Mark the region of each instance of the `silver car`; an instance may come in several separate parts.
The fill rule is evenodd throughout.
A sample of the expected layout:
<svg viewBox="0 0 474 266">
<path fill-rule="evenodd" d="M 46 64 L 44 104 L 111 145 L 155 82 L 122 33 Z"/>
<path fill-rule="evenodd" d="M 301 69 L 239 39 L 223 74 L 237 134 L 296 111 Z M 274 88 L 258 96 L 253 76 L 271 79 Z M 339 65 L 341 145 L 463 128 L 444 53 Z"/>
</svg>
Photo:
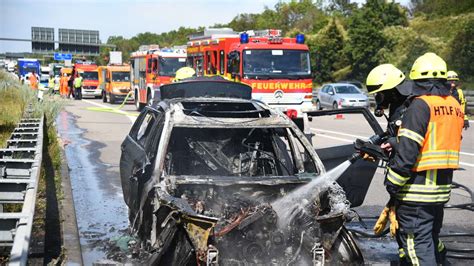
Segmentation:
<svg viewBox="0 0 474 266">
<path fill-rule="evenodd" d="M 367 96 L 360 90 L 355 86 L 351 84 L 347 83 L 334 83 L 325 85 L 319 90 L 316 102 L 316 107 L 319 111 L 324 108 L 329 108 L 336 109 L 348 107 L 369 107 L 369 101 Z"/>
</svg>

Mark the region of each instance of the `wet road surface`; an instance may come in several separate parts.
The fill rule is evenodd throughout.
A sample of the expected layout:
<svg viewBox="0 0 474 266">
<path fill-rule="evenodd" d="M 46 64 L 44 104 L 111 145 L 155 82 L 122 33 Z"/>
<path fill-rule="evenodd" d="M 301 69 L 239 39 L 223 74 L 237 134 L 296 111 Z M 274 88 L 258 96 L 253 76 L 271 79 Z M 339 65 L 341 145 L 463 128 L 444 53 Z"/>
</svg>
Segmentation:
<svg viewBox="0 0 474 266">
<path fill-rule="evenodd" d="M 128 224 L 128 211 L 123 199 L 119 176 L 120 144 L 131 125 L 131 121 L 125 116 L 110 113 L 99 113 L 86 110 L 90 105 L 84 102 L 72 102 L 60 114 L 56 122 L 59 134 L 65 147 L 72 187 L 84 264 L 90 265 L 107 257 L 105 246 L 110 240 L 126 235 Z"/>
</svg>

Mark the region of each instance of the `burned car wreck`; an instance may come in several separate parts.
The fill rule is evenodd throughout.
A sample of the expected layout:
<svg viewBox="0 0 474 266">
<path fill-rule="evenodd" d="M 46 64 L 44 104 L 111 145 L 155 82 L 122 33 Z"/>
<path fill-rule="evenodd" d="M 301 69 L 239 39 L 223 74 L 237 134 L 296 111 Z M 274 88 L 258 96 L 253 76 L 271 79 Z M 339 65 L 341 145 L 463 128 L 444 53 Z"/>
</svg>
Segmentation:
<svg viewBox="0 0 474 266">
<path fill-rule="evenodd" d="M 120 168 L 124 198 L 129 208 L 130 227 L 141 241 L 141 246 L 151 253 L 148 263 L 164 265 L 254 265 L 270 264 L 279 265 L 314 265 L 350 263 L 363 264 L 362 255 L 350 233 L 345 229 L 344 224 L 351 216 L 349 203 L 341 186 L 334 182 L 322 182 L 301 195 L 298 189 L 318 179 L 325 171 L 325 167 L 308 140 L 293 122 L 282 113 L 271 109 L 261 102 L 250 99 L 251 88 L 243 84 L 224 81 L 213 81 L 202 79 L 161 86 L 162 101 L 146 108 L 142 111 L 122 145 Z"/>
</svg>

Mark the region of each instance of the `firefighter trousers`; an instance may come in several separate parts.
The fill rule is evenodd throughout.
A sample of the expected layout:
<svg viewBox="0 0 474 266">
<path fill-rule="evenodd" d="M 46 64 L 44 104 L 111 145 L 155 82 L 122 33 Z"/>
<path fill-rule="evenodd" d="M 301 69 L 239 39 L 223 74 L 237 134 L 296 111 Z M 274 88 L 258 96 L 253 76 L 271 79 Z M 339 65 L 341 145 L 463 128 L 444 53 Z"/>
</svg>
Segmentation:
<svg viewBox="0 0 474 266">
<path fill-rule="evenodd" d="M 397 209 L 397 217 L 399 224 L 399 229 L 396 236 L 399 245 L 400 265 L 431 265 L 444 264 L 445 260 L 446 250 L 441 240 L 439 240 L 439 234 L 442 226 L 444 211 L 444 204 L 428 205 L 409 205 L 401 202 Z"/>
</svg>

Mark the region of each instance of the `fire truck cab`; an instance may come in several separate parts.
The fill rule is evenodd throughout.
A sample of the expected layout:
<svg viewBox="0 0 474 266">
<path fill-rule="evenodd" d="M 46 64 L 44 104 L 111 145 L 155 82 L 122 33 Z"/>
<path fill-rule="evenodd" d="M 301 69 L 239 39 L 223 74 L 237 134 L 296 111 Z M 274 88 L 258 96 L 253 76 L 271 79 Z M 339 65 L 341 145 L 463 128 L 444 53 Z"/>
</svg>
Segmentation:
<svg viewBox="0 0 474 266">
<path fill-rule="evenodd" d="M 80 73 L 83 79 L 82 92 L 82 96 L 90 96 L 98 98 L 101 97 L 101 90 L 99 86 L 98 67 L 96 64 L 88 61 L 79 61 L 74 64 L 76 73 Z"/>
<path fill-rule="evenodd" d="M 152 103 L 154 97 L 160 97 L 155 93 L 159 93 L 159 86 L 170 83 L 175 76 L 176 71 L 182 67 L 186 66 L 186 51 L 185 46 L 181 47 L 166 48 L 160 49 L 159 45 L 141 45 L 139 50 L 131 54 L 130 65 L 131 86 L 134 92 L 135 98 L 135 103 L 137 110 L 141 110 L 145 106 Z"/>
<path fill-rule="evenodd" d="M 130 65 L 110 65 L 106 66 L 99 66 L 99 84 L 102 94 L 102 98 L 103 102 L 109 102 L 112 104 L 119 103 L 123 102 L 126 98 L 133 101 L 133 91 L 131 94 L 130 81 Z"/>
<path fill-rule="evenodd" d="M 295 38 L 281 37 L 281 30 L 273 30 L 249 31 L 238 34 L 228 27 L 218 29 L 207 29 L 202 32 L 189 36 L 187 47 L 188 62 L 195 69 L 198 76 L 215 75 L 220 75 L 234 81 L 246 83 L 252 87 L 252 98 L 262 101 L 274 108 L 283 111 L 302 128 L 304 115 L 303 111 L 313 110 L 312 101 L 312 79 L 308 46 L 304 44 L 304 35 L 298 34 Z"/>
</svg>

